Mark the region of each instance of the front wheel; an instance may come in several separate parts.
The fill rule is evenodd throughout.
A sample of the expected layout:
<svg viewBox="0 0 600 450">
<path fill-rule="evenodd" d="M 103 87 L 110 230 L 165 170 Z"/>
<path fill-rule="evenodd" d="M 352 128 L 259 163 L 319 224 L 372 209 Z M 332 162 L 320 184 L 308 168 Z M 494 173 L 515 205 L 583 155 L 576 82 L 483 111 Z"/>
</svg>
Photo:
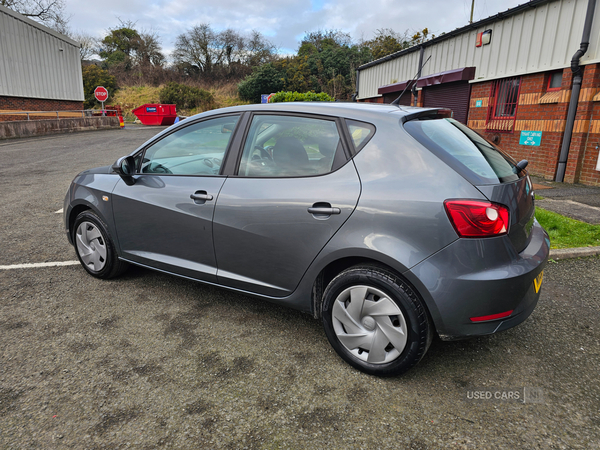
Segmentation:
<svg viewBox="0 0 600 450">
<path fill-rule="evenodd" d="M 92 211 L 87 210 L 79 214 L 75 220 L 73 231 L 73 240 L 75 244 L 75 249 L 80 262 L 87 272 L 96 277 L 106 279 L 116 277 L 125 271 L 127 267 L 127 263 L 120 261 L 117 256 L 114 244 L 102 219 Z"/>
<path fill-rule="evenodd" d="M 323 311 L 323 325 L 329 341 L 340 357 L 357 369 L 372 375 L 383 376 L 395 376 L 407 371 L 421 360 L 427 350 L 433 335 L 433 327 L 430 322 L 428 314 L 422 302 L 413 290 L 401 279 L 389 271 L 375 266 L 355 266 L 344 271 L 331 281 L 324 292 Z"/>
</svg>

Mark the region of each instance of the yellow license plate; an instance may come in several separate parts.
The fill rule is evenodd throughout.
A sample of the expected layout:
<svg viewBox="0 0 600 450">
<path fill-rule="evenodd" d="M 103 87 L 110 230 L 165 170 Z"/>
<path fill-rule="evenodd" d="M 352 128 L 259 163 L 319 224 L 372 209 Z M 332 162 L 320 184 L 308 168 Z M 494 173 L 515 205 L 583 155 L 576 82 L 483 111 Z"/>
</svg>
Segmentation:
<svg viewBox="0 0 600 450">
<path fill-rule="evenodd" d="M 534 287 L 535 293 L 538 293 L 541 287 L 543 279 L 543 271 L 538 274 L 538 275 L 534 280 Z"/>
</svg>

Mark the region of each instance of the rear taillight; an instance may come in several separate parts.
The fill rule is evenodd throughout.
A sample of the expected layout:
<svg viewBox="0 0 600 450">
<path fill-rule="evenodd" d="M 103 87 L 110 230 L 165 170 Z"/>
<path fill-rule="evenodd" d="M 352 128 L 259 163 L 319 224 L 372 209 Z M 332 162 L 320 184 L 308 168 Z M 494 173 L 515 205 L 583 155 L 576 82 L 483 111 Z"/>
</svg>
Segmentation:
<svg viewBox="0 0 600 450">
<path fill-rule="evenodd" d="M 507 233 L 509 228 L 509 211 L 506 206 L 485 201 L 465 200 L 448 200 L 444 203 L 447 214 L 459 237 L 466 238 L 477 238 L 499 236 Z"/>
</svg>

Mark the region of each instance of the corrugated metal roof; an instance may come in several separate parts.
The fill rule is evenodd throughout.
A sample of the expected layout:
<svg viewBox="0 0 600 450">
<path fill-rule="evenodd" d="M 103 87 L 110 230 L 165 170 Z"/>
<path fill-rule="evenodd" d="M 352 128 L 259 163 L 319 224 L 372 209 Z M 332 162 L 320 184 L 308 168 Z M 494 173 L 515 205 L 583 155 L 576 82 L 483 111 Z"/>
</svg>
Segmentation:
<svg viewBox="0 0 600 450">
<path fill-rule="evenodd" d="M 422 70 L 422 76 L 465 67 L 476 67 L 474 82 L 553 70 L 569 67 L 572 56 L 579 48 L 587 9 L 587 0 L 535 0 L 429 41 L 423 44 L 424 54 L 423 62 L 432 57 Z M 378 96 L 377 90 L 380 86 L 412 79 L 418 69 L 419 51 L 421 47 L 417 46 L 394 54 L 360 67 L 359 99 Z M 596 8 L 588 51 L 581 59 L 581 64 L 600 62 L 600 9 Z M 477 33 L 492 29 L 491 44 L 475 48 Z"/>
<path fill-rule="evenodd" d="M 79 43 L 5 7 L 0 6 L 0 95 L 5 96 L 80 101 L 84 99 Z"/>
<path fill-rule="evenodd" d="M 531 0 L 531 1 L 497 14 L 465 26 L 443 34 L 421 44 L 399 51 L 378 59 L 362 65 L 358 67 L 358 70 L 362 70 L 405 55 L 412 52 L 419 51 L 421 47 L 425 47 L 434 45 L 445 40 L 469 31 L 480 28 L 486 25 L 519 13 L 526 9 L 533 8 L 538 6 L 556 0 Z"/>
</svg>

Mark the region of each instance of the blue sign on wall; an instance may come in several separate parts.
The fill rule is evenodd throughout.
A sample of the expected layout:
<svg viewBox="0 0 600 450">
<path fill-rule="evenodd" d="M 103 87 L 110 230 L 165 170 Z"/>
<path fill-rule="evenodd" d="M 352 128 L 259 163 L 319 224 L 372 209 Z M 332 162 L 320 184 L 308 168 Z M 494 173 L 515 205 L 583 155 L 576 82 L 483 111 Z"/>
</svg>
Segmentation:
<svg viewBox="0 0 600 450">
<path fill-rule="evenodd" d="M 520 145 L 535 146 L 540 146 L 542 135 L 542 131 L 527 131 L 523 130 L 525 131 L 521 131 L 520 139 L 519 143 Z"/>
<path fill-rule="evenodd" d="M 482 107 L 482 100 L 476 100 L 476 102 L 475 106 L 478 107 Z"/>
</svg>

